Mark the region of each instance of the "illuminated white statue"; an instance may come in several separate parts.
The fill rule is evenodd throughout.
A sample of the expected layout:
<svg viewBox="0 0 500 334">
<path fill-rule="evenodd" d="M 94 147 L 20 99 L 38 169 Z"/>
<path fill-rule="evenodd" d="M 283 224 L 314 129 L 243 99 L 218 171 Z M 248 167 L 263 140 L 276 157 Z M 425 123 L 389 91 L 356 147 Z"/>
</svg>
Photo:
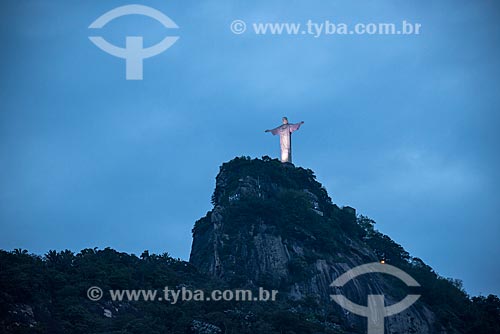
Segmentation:
<svg viewBox="0 0 500 334">
<path fill-rule="evenodd" d="M 282 120 L 283 124 L 271 130 L 265 130 L 265 132 L 270 132 L 274 135 L 280 134 L 281 159 L 282 162 L 292 162 L 291 139 L 291 133 L 299 129 L 304 122 L 297 123 L 293 124 L 288 123 L 287 117 L 283 117 Z"/>
</svg>

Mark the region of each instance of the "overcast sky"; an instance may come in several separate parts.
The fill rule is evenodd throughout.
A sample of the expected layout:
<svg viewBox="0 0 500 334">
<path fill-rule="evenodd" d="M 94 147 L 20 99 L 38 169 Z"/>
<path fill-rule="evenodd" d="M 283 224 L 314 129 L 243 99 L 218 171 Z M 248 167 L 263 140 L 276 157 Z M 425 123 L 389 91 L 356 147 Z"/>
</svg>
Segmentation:
<svg viewBox="0 0 500 334">
<path fill-rule="evenodd" d="M 52 249 L 112 248 L 137 254 L 146 249 L 188 260 L 193 223 L 211 209 L 210 200 L 219 166 L 238 155 L 279 157 L 278 138 L 263 132 L 278 125 L 285 114 L 291 122 L 306 121 L 294 137 L 294 164 L 314 170 L 336 204 L 354 206 L 358 212 L 377 220 L 377 228 L 405 247 L 413 255 L 421 258 L 443 276 L 462 279 L 469 294 L 500 293 L 500 218 L 499 146 L 500 8 L 496 1 L 238 1 L 136 1 L 166 13 L 180 28 L 168 30 L 152 18 L 134 15 L 117 18 L 95 33 L 87 27 L 103 13 L 130 1 L 91 1 L 7 0 L 0 4 L 0 249 L 24 248 L 41 255 Z M 388 22 L 399 24 L 404 20 L 422 25 L 420 35 L 334 35 L 258 36 L 250 31 L 253 22 L 293 22 L 305 24 L 307 20 L 350 24 Z M 125 61 L 101 51 L 87 37 L 96 34 L 119 46 L 125 46 L 125 36 L 144 36 L 144 46 L 153 46 L 169 34 L 181 37 L 168 51 L 144 61 L 144 81 L 125 81 Z M 248 31 L 240 35 L 232 34 L 229 24 L 237 18 L 247 22 Z"/>
</svg>

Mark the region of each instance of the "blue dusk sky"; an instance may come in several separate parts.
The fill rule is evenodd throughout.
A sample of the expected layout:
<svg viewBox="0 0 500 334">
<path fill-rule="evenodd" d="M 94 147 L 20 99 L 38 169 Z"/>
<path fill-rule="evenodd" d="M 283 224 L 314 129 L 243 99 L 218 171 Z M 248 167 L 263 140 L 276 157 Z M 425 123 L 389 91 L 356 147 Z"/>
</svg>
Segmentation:
<svg viewBox="0 0 500 334">
<path fill-rule="evenodd" d="M 210 199 L 220 164 L 238 156 L 279 156 L 278 138 L 263 132 L 278 125 L 286 114 L 291 122 L 306 121 L 294 137 L 294 164 L 312 169 L 338 206 L 348 205 L 377 221 L 377 228 L 433 267 L 442 276 L 462 279 L 468 294 L 500 294 L 500 184 L 499 180 L 500 160 L 500 5 L 495 1 L 344 1 L 335 0 L 295 1 L 195 1 L 177 0 L 130 2 L 121 1 L 7 0 L 0 3 L 1 80 L 0 87 L 0 249 L 23 248 L 40 255 L 52 250 L 112 247 L 120 251 L 139 254 L 145 249 L 188 260 L 193 223 L 211 209 Z M 404 21 L 422 24 L 418 35 L 273 35 L 256 35 L 252 23 L 301 23 L 303 28 L 309 20 L 316 23 L 394 23 L 399 26 Z M 147 48 L 169 35 L 181 38 L 162 54 L 144 60 L 144 80 L 125 80 L 125 60 L 103 52 L 88 39 L 95 34 L 122 48 L 127 36 L 143 36 Z M 131 15 L 116 18 L 97 31 L 87 28 L 96 18 L 116 7 L 135 3 L 153 7 L 170 17 L 180 28 L 171 30 L 149 16 Z M 229 27 L 236 18 L 247 22 L 247 31 L 235 35 Z"/>
</svg>

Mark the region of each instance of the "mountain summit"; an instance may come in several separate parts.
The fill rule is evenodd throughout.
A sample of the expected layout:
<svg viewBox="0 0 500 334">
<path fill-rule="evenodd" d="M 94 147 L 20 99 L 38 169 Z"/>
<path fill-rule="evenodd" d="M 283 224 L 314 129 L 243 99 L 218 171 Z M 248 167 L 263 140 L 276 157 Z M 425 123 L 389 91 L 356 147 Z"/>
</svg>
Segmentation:
<svg viewBox="0 0 500 334">
<path fill-rule="evenodd" d="M 423 286 L 416 291 L 423 297 L 411 307 L 400 313 L 386 318 L 386 333 L 454 333 L 463 325 L 456 320 L 465 306 L 467 298 L 458 281 L 441 278 L 419 259 L 411 257 L 401 246 L 374 229 L 374 222 L 366 217 L 356 215 L 355 209 L 347 206 L 341 207 L 333 204 L 325 189 L 316 179 L 313 171 L 266 157 L 259 159 L 240 157 L 222 165 L 216 179 L 216 186 L 212 199 L 213 209 L 194 224 L 190 262 L 202 272 L 227 283 L 233 287 L 261 287 L 278 289 L 287 302 L 300 304 L 310 312 L 323 316 L 352 329 L 366 328 L 366 320 L 342 309 L 331 300 L 330 294 L 341 293 L 359 304 L 366 305 L 368 294 L 385 294 L 386 305 L 396 303 L 409 293 L 409 289 L 391 276 L 380 274 L 364 275 L 336 290 L 329 285 L 338 277 L 350 269 L 366 263 L 378 262 L 391 264 L 411 274 Z"/>
</svg>

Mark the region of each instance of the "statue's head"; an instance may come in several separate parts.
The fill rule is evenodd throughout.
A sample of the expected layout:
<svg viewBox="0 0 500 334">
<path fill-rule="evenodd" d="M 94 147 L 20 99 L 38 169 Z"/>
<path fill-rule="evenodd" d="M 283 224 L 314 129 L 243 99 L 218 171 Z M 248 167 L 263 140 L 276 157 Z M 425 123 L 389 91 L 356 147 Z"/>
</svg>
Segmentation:
<svg viewBox="0 0 500 334">
<path fill-rule="evenodd" d="M 283 117 L 282 120 L 283 124 L 288 124 L 288 120 L 287 117 Z"/>
</svg>

